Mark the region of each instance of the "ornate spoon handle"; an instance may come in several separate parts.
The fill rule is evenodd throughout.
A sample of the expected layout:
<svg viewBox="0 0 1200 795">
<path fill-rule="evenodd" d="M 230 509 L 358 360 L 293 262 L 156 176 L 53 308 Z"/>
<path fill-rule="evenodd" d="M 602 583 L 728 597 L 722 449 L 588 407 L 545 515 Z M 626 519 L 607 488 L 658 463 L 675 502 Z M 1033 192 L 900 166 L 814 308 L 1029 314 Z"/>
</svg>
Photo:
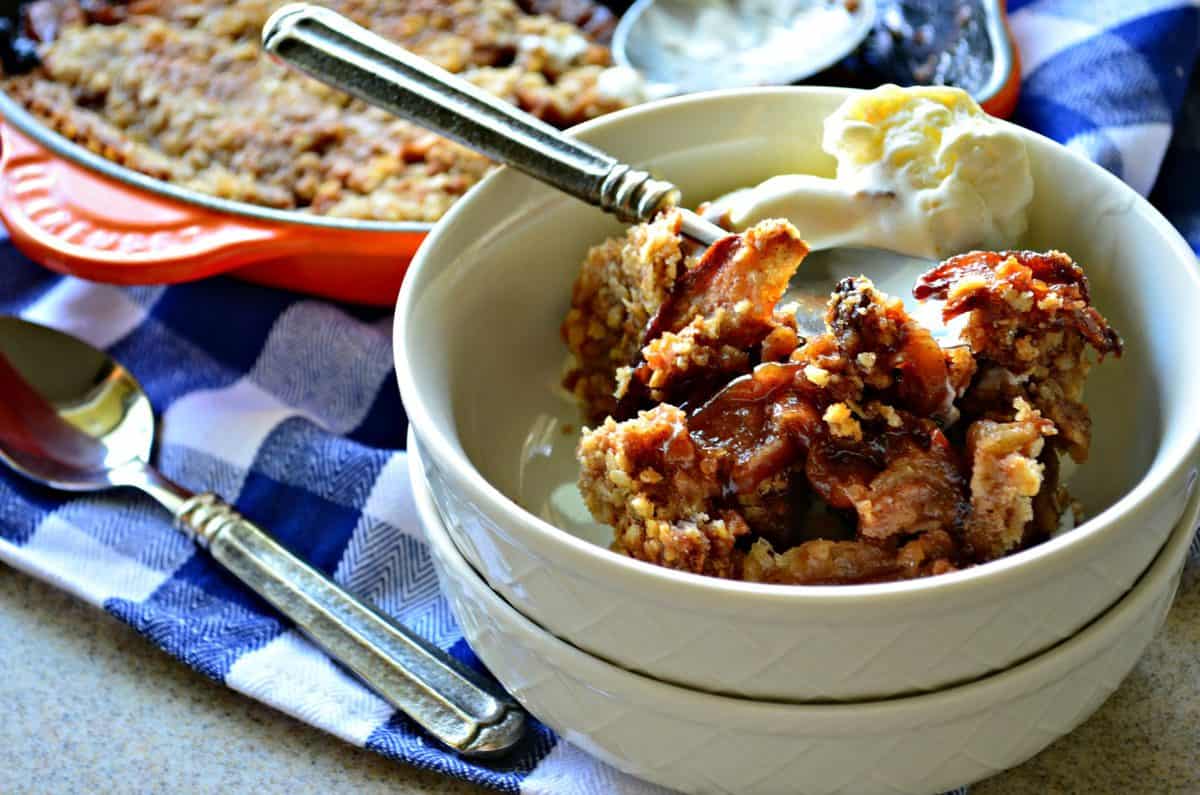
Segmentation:
<svg viewBox="0 0 1200 795">
<path fill-rule="evenodd" d="M 477 756 L 502 753 L 520 739 L 525 727 L 525 714 L 507 696 L 431 644 L 347 593 L 324 575 L 297 558 L 214 494 L 199 494 L 186 500 L 176 514 L 178 526 L 231 572 L 289 618 L 320 647 L 439 740 L 465 754 Z"/>
</svg>

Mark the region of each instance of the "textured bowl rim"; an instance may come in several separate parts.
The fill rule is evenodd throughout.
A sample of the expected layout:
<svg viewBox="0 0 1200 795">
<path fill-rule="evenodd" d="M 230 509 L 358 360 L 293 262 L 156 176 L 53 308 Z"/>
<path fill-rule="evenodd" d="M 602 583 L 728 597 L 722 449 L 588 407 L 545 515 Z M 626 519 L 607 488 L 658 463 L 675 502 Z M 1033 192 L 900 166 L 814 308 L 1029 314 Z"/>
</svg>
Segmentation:
<svg viewBox="0 0 1200 795">
<path fill-rule="evenodd" d="M 473 597 L 486 604 L 488 614 L 500 614 L 520 629 L 521 637 L 511 639 L 549 659 L 567 658 L 571 673 L 593 686 L 638 695 L 638 702 L 677 714 L 722 714 L 722 720 L 775 733 L 831 734 L 863 733 L 882 733 L 910 726 L 915 710 L 937 717 L 929 721 L 936 726 L 1052 684 L 1115 644 L 1133 622 L 1140 620 L 1152 601 L 1162 595 L 1186 561 L 1200 514 L 1200 494 L 1192 494 L 1183 515 L 1174 527 L 1166 544 L 1134 585 L 1119 601 L 1071 636 L 1047 650 L 1009 668 L 965 683 L 926 693 L 842 704 L 800 703 L 748 699 L 693 689 L 655 679 L 620 667 L 585 652 L 536 624 L 494 591 L 457 548 L 434 503 L 420 448 L 409 431 L 408 457 L 414 500 L 427 541 L 436 557 L 453 569 L 448 573 L 469 588 Z"/>
<path fill-rule="evenodd" d="M 468 492 L 468 499 L 484 506 L 506 526 L 522 526 L 540 542 L 533 552 L 569 566 L 574 573 L 653 600 L 693 605 L 697 609 L 728 609 L 731 599 L 751 598 L 755 604 L 791 609 L 802 604 L 835 608 L 878 599 L 897 605 L 908 599 L 925 600 L 934 592 L 940 597 L 955 598 L 977 586 L 1053 574 L 1060 556 L 1076 552 L 1100 538 L 1149 521 L 1156 509 L 1178 493 L 1194 487 L 1196 461 L 1200 452 L 1200 411 L 1188 417 L 1190 441 L 1164 462 L 1155 459 L 1148 474 L 1116 502 L 1072 531 L 997 561 L 933 577 L 879 584 L 794 586 L 728 580 L 665 568 L 624 556 L 577 537 L 523 509 L 498 489 L 477 470 L 459 444 L 436 423 L 424 403 L 408 353 L 406 327 L 419 300 L 416 289 L 436 250 L 456 220 L 494 181 L 505 179 L 512 169 L 504 166 L 490 174 L 457 202 L 433 229 L 414 258 L 399 294 L 393 329 L 396 372 L 409 421 L 433 460 L 444 466 L 453 483 Z M 1200 274 L 1195 255 L 1178 231 L 1143 197 L 1107 170 L 1047 137 L 1005 121 L 998 121 L 1030 143 L 1091 171 L 1113 193 L 1128 199 L 1130 209 L 1170 244 L 1196 296 L 1200 298 Z M 740 99 L 753 100 L 778 96 L 818 97 L 839 101 L 862 90 L 819 86 L 789 86 L 715 91 L 666 99 L 628 108 L 572 128 L 567 132 L 587 139 L 589 133 L 637 119 L 651 120 L 680 106 L 721 105 Z M 1192 476 L 1181 486 L 1178 481 L 1190 467 Z"/>
</svg>

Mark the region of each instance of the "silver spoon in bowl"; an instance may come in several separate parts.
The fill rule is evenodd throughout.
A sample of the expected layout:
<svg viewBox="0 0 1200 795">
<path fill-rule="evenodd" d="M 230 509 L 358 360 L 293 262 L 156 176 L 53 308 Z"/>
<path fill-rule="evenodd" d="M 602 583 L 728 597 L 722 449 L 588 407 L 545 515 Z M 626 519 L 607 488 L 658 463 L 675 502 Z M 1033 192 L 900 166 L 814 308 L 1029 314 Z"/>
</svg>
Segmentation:
<svg viewBox="0 0 1200 795">
<path fill-rule="evenodd" d="M 552 187 L 598 207 L 629 223 L 648 221 L 663 208 L 678 205 L 682 192 L 676 187 L 564 133 L 331 10 L 297 2 L 277 9 L 262 30 L 263 48 L 283 62 L 316 79 L 519 170 Z M 822 256 L 808 256 L 783 301 L 795 303 L 797 324 L 808 335 L 824 332 L 824 311 L 829 295 L 840 276 L 878 273 L 888 278 L 903 274 L 908 280 L 903 296 L 915 276 L 933 266 L 933 261 L 871 248 L 839 247 Z M 707 248 L 731 232 L 694 212 L 680 207 L 683 235 Z M 809 239 L 810 249 L 829 244 Z"/>
<path fill-rule="evenodd" d="M 502 691 L 422 638 L 350 595 L 322 573 L 301 561 L 213 493 L 195 494 L 166 478 L 148 463 L 156 430 L 152 407 L 142 387 L 130 373 L 103 352 L 70 335 L 14 317 L 0 317 L 0 460 L 30 479 L 63 491 L 88 492 L 123 486 L 136 488 L 155 499 L 174 516 L 177 528 L 211 554 L 213 558 L 292 621 L 321 648 L 440 741 L 465 755 L 486 757 L 505 753 L 522 737 L 526 724 L 524 712 Z"/>
</svg>

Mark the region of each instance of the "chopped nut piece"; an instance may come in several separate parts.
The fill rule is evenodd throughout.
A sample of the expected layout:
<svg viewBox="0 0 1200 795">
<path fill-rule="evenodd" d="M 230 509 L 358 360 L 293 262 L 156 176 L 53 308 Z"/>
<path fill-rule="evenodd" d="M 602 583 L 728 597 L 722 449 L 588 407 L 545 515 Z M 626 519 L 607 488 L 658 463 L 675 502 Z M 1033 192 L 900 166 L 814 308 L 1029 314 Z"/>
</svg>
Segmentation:
<svg viewBox="0 0 1200 795">
<path fill-rule="evenodd" d="M 831 378 L 831 374 L 827 370 L 815 365 L 806 365 L 803 371 L 806 378 L 817 386 L 827 386 Z M 829 421 L 827 415 L 826 419 Z"/>
<path fill-rule="evenodd" d="M 823 416 L 824 420 L 829 427 L 834 436 L 848 438 L 858 442 L 862 440 L 862 430 L 859 422 L 855 419 L 846 403 L 834 403 L 827 408 Z M 806 375 L 811 366 L 805 368 Z"/>
</svg>

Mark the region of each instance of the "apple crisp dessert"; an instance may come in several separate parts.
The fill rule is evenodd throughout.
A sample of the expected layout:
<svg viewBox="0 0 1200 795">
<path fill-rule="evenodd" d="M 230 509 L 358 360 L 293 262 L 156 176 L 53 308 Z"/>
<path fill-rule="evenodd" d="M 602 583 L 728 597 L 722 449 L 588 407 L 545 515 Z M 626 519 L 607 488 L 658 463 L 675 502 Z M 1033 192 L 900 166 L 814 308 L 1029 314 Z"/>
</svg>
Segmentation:
<svg viewBox="0 0 1200 795">
<path fill-rule="evenodd" d="M 390 221 L 435 221 L 490 168 L 486 158 L 279 65 L 259 53 L 261 25 L 284 0 L 38 0 L 24 5 L 24 33 L 38 43 L 39 65 L 27 74 L 8 76 L 2 88 L 54 130 L 110 160 L 145 174 L 218 197 L 324 215 Z M 328 0 L 327 6 L 556 126 L 568 126 L 631 104 L 633 100 L 613 77 L 607 37 L 616 21 L 605 8 L 588 0 Z"/>
<path fill-rule="evenodd" d="M 1058 478 L 1060 454 L 1084 461 L 1092 433 L 1082 392 L 1089 366 L 1087 349 L 1120 356 L 1121 339 L 1091 304 L 1087 278 L 1063 252 L 975 252 L 950 258 L 922 276 L 913 290 L 916 299 L 941 301 L 944 320 L 966 316 L 961 345 L 943 348 L 898 299 L 881 293 L 864 277 L 843 279 L 828 300 L 824 333 L 803 339 L 792 314 L 776 306 L 808 248 L 787 221 L 765 221 L 698 254 L 681 238 L 678 212 L 668 212 L 592 249 L 584 262 L 562 331 L 575 363 L 566 380 L 593 426 L 584 430 L 578 449 L 581 492 L 595 519 L 615 527 L 614 550 L 665 567 L 720 577 L 784 584 L 868 583 L 929 576 L 992 560 L 1037 543 L 1055 529 L 1070 500 Z"/>
</svg>

